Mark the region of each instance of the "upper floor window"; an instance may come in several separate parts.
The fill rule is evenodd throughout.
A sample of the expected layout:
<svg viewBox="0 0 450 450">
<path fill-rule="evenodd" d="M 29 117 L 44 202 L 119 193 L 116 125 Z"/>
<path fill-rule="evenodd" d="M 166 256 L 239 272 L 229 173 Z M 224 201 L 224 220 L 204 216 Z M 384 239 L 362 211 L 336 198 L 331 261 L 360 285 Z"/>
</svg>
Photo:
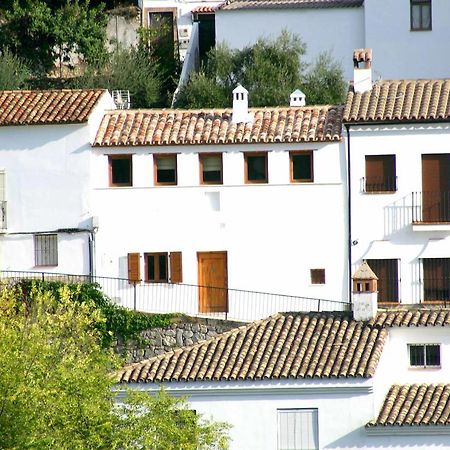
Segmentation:
<svg viewBox="0 0 450 450">
<path fill-rule="evenodd" d="M 219 154 L 199 154 L 200 170 L 200 180 L 201 184 L 223 184 L 223 174 L 222 153 Z"/>
<path fill-rule="evenodd" d="M 410 14 L 411 20 L 411 30 L 414 31 L 432 30 L 432 9 L 431 0 L 410 0 L 410 6 L 411 10 Z"/>
<path fill-rule="evenodd" d="M 367 155 L 365 158 L 365 175 L 363 190 L 366 192 L 376 193 L 391 192 L 395 192 L 397 189 L 396 174 L 396 162 L 395 155 Z"/>
<path fill-rule="evenodd" d="M 295 151 L 290 153 L 290 182 L 312 182 L 314 178 L 313 173 L 313 151 Z"/>
<path fill-rule="evenodd" d="M 440 367 L 440 344 L 408 344 L 409 350 L 410 366 L 413 367 L 427 368 L 432 367 Z"/>
<path fill-rule="evenodd" d="M 245 161 L 245 183 L 268 183 L 268 156 L 267 152 L 255 153 L 244 153 Z"/>
<path fill-rule="evenodd" d="M 277 411 L 278 419 L 278 450 L 319 450 L 318 415 L 318 411 L 315 407 L 310 409 L 280 409 Z"/>
<path fill-rule="evenodd" d="M 366 261 L 378 278 L 377 287 L 378 285 L 378 302 L 399 302 L 399 259 L 367 259 Z"/>
<path fill-rule="evenodd" d="M 117 186 L 132 186 L 132 155 L 109 155 L 109 185 L 114 187 Z"/>
<path fill-rule="evenodd" d="M 312 284 L 325 284 L 325 269 L 310 269 L 311 283 Z"/>
<path fill-rule="evenodd" d="M 35 266 L 58 266 L 58 238 L 57 234 L 34 234 L 35 260 Z"/>
<path fill-rule="evenodd" d="M 172 154 L 170 155 L 154 155 L 154 163 L 155 185 L 177 185 L 177 154 Z"/>
</svg>

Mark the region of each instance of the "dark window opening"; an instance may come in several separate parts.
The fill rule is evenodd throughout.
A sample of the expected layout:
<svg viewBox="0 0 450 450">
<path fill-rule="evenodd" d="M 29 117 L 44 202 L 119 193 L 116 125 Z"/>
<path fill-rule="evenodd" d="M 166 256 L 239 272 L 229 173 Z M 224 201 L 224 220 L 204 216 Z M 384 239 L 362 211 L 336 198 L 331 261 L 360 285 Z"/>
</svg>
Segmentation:
<svg viewBox="0 0 450 450">
<path fill-rule="evenodd" d="M 246 182 L 251 183 L 268 183 L 268 160 L 267 153 L 263 154 L 245 154 L 246 170 Z"/>
<path fill-rule="evenodd" d="M 429 367 L 440 367 L 440 344 L 410 344 L 409 347 L 410 367 L 420 367 L 424 368 Z"/>
<path fill-rule="evenodd" d="M 366 156 L 366 173 L 364 187 L 364 192 L 394 192 L 397 190 L 396 169 L 396 164 L 395 155 L 373 155 L 369 156 Z"/>
<path fill-rule="evenodd" d="M 450 300 L 450 258 L 431 258 L 422 260 L 423 271 L 424 301 L 446 301 Z"/>
<path fill-rule="evenodd" d="M 312 269 L 310 270 L 311 280 L 311 284 L 325 284 L 325 269 Z"/>
<path fill-rule="evenodd" d="M 416 31 L 426 31 L 432 29 L 432 9 L 431 0 L 411 0 L 410 6 L 411 10 L 411 30 Z"/>
<path fill-rule="evenodd" d="M 177 155 L 154 155 L 155 167 L 155 184 L 177 185 Z"/>
<path fill-rule="evenodd" d="M 168 282 L 168 253 L 149 253 L 145 255 L 146 269 L 146 281 L 151 282 Z"/>
<path fill-rule="evenodd" d="M 205 155 L 199 154 L 200 162 L 201 184 L 222 184 L 223 180 L 222 175 L 223 168 L 222 161 L 222 154 L 214 155 Z"/>
<path fill-rule="evenodd" d="M 367 263 L 378 278 L 378 302 L 399 302 L 399 290 L 398 285 L 399 281 L 398 274 L 398 259 L 367 259 Z"/>
<path fill-rule="evenodd" d="M 109 157 L 110 173 L 110 186 L 132 186 L 132 155 L 112 155 Z"/>
<path fill-rule="evenodd" d="M 313 182 L 313 152 L 290 152 L 291 170 L 291 182 Z"/>
</svg>

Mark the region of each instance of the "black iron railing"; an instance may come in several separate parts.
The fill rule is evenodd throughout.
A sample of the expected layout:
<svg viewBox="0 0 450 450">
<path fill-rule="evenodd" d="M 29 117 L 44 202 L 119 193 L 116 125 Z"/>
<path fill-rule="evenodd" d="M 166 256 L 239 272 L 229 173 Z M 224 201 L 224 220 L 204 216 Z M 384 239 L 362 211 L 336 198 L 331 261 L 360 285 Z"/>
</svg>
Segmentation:
<svg viewBox="0 0 450 450">
<path fill-rule="evenodd" d="M 436 192 L 429 192 L 426 191 L 422 192 L 412 192 L 412 219 L 413 223 L 443 223 L 450 222 L 450 192 L 446 191 Z"/>
<path fill-rule="evenodd" d="M 190 315 L 197 315 L 235 320 L 248 321 L 264 318 L 272 314 L 279 312 L 320 311 L 346 311 L 350 309 L 349 302 L 314 298 L 226 288 L 185 284 L 131 282 L 127 279 L 82 275 L 64 274 L 40 272 L 0 271 L 0 279 L 7 280 L 34 279 L 72 283 L 79 283 L 90 282 L 97 283 L 104 293 L 115 303 L 131 309 L 154 313 L 182 313 Z"/>
<path fill-rule="evenodd" d="M 397 191 L 397 176 L 392 177 L 386 176 L 388 177 L 363 177 L 361 180 L 361 188 L 362 192 L 371 193 L 393 192 Z"/>
</svg>

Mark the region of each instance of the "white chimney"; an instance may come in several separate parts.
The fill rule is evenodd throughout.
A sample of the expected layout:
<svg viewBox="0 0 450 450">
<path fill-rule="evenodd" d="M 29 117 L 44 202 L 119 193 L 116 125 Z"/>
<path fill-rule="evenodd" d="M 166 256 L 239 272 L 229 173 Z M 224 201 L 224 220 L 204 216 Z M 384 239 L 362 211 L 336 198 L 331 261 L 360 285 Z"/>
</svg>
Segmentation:
<svg viewBox="0 0 450 450">
<path fill-rule="evenodd" d="M 304 93 L 301 90 L 297 89 L 290 95 L 290 106 L 305 106 L 306 102 L 306 97 Z"/>
<path fill-rule="evenodd" d="M 372 49 L 355 49 L 353 53 L 354 71 L 354 93 L 363 93 L 372 90 Z"/>
<path fill-rule="evenodd" d="M 377 282 L 378 278 L 367 263 L 365 260 L 354 274 L 352 278 L 353 280 L 353 290 L 352 294 L 353 306 L 353 316 L 356 321 L 367 321 L 375 317 L 377 313 L 378 299 Z"/>
<path fill-rule="evenodd" d="M 242 86 L 240 84 L 232 91 L 233 99 L 232 123 L 239 123 L 243 122 L 245 123 L 253 121 L 253 115 L 249 114 L 248 107 L 248 91 Z"/>
</svg>

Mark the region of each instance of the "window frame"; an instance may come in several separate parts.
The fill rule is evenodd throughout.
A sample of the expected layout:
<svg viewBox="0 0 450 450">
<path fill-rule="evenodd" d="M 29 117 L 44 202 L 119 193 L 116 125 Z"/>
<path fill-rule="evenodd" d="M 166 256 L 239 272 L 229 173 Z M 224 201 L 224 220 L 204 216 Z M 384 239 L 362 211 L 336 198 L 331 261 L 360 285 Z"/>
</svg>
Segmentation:
<svg viewBox="0 0 450 450">
<path fill-rule="evenodd" d="M 268 151 L 257 151 L 255 152 L 244 152 L 244 176 L 245 184 L 268 184 L 269 180 L 268 165 Z M 248 158 L 255 157 L 261 157 L 262 155 L 265 159 L 265 166 L 264 164 L 265 175 L 264 179 L 258 180 L 252 180 L 248 178 L 249 172 L 248 174 L 249 167 L 248 162 Z"/>
<path fill-rule="evenodd" d="M 145 252 L 144 255 L 144 263 L 145 269 L 144 276 L 144 281 L 148 283 L 169 283 L 170 278 L 169 275 L 169 252 Z M 148 258 L 151 256 L 155 258 L 155 275 L 154 279 L 150 279 L 149 274 L 149 263 Z M 160 270 L 159 257 L 161 256 L 165 256 L 165 265 L 166 277 L 163 279 L 161 279 L 160 274 Z"/>
<path fill-rule="evenodd" d="M 325 285 L 326 283 L 326 272 L 325 268 L 312 268 L 314 269 L 310 269 L 310 279 L 311 285 Z"/>
<path fill-rule="evenodd" d="M 378 154 L 376 155 L 365 155 L 364 162 L 365 175 L 363 179 L 364 181 L 362 188 L 363 192 L 367 194 L 391 194 L 396 193 L 398 189 L 397 182 L 397 159 L 395 154 Z M 368 171 L 368 167 L 370 162 L 374 163 L 377 159 L 383 163 L 383 172 L 381 176 L 382 180 L 380 183 L 368 183 Z M 386 163 L 392 164 L 393 172 L 392 174 L 386 173 Z M 392 177 L 392 187 L 385 181 Z"/>
<path fill-rule="evenodd" d="M 401 258 L 367 258 L 365 260 L 378 278 L 377 284 L 378 290 L 378 304 L 382 304 L 397 305 L 401 303 L 401 292 L 400 288 L 401 280 L 401 275 L 400 271 L 401 267 Z M 386 277 L 382 276 L 385 272 L 389 275 Z"/>
<path fill-rule="evenodd" d="M 314 183 L 314 159 L 313 150 L 296 150 L 294 151 L 290 151 L 289 154 L 290 179 L 290 183 Z M 306 155 L 310 156 L 310 168 L 311 178 L 299 179 L 294 178 L 294 157 L 298 155 Z"/>
<path fill-rule="evenodd" d="M 441 343 L 407 343 L 409 362 L 409 369 L 439 369 L 442 367 L 441 362 Z M 423 357 L 424 365 L 413 365 L 411 362 L 411 347 L 423 347 Z M 438 356 L 439 362 L 437 365 L 427 364 L 426 351 L 427 347 L 438 347 Z"/>
<path fill-rule="evenodd" d="M 223 153 L 221 152 L 219 153 L 200 153 L 198 154 L 199 158 L 199 170 L 200 184 L 203 185 L 222 185 L 223 183 Z M 220 159 L 220 181 L 205 181 L 204 178 L 204 169 L 203 171 L 204 163 L 204 159 L 207 159 L 209 157 L 219 157 Z"/>
<path fill-rule="evenodd" d="M 450 258 L 421 258 L 422 283 L 423 285 L 423 303 L 434 303 L 438 304 L 444 302 L 448 302 L 450 299 L 450 277 L 441 277 L 437 275 L 446 273 L 450 265 Z M 446 291 L 447 295 L 438 296 L 429 294 L 433 292 L 438 292 L 439 288 L 444 294 Z"/>
<path fill-rule="evenodd" d="M 432 0 L 410 0 L 410 31 L 432 31 Z M 423 10 L 429 7 L 429 16 L 430 22 L 429 27 L 423 27 Z M 414 28 L 413 11 L 417 7 L 420 11 L 420 22 L 419 26 L 415 27 Z"/>
<path fill-rule="evenodd" d="M 108 155 L 109 175 L 109 187 L 129 187 L 133 186 L 133 179 L 132 174 L 133 176 L 132 163 L 132 154 L 120 154 L 116 155 Z M 129 160 L 129 182 L 121 183 L 113 183 L 113 161 L 116 160 L 121 160 L 121 159 L 125 160 Z"/>
<path fill-rule="evenodd" d="M 34 267 L 54 267 L 58 266 L 58 233 L 38 233 L 34 235 Z M 46 238 L 51 238 L 52 243 L 49 240 L 49 249 L 38 249 L 43 245 L 48 245 L 44 242 L 40 241 Z"/>
<path fill-rule="evenodd" d="M 170 153 L 168 154 L 153 154 L 153 159 L 154 181 L 154 186 L 178 186 L 178 161 L 177 154 Z M 175 180 L 172 182 L 158 182 L 158 160 L 162 160 L 165 159 L 175 159 Z"/>
<path fill-rule="evenodd" d="M 311 414 L 312 420 L 311 422 L 314 433 L 313 443 L 315 448 L 308 446 L 308 450 L 317 450 L 320 448 L 320 444 L 319 440 L 320 436 L 319 423 L 318 412 L 318 408 L 277 408 L 277 450 L 294 450 L 292 446 L 292 440 L 289 444 L 288 447 L 282 446 L 283 440 L 286 444 L 285 437 L 282 432 L 282 415 L 288 413 L 307 413 Z M 303 450 L 296 447 L 299 443 L 294 437 L 295 450 Z M 287 430 L 289 435 L 292 436 L 291 430 Z"/>
</svg>

